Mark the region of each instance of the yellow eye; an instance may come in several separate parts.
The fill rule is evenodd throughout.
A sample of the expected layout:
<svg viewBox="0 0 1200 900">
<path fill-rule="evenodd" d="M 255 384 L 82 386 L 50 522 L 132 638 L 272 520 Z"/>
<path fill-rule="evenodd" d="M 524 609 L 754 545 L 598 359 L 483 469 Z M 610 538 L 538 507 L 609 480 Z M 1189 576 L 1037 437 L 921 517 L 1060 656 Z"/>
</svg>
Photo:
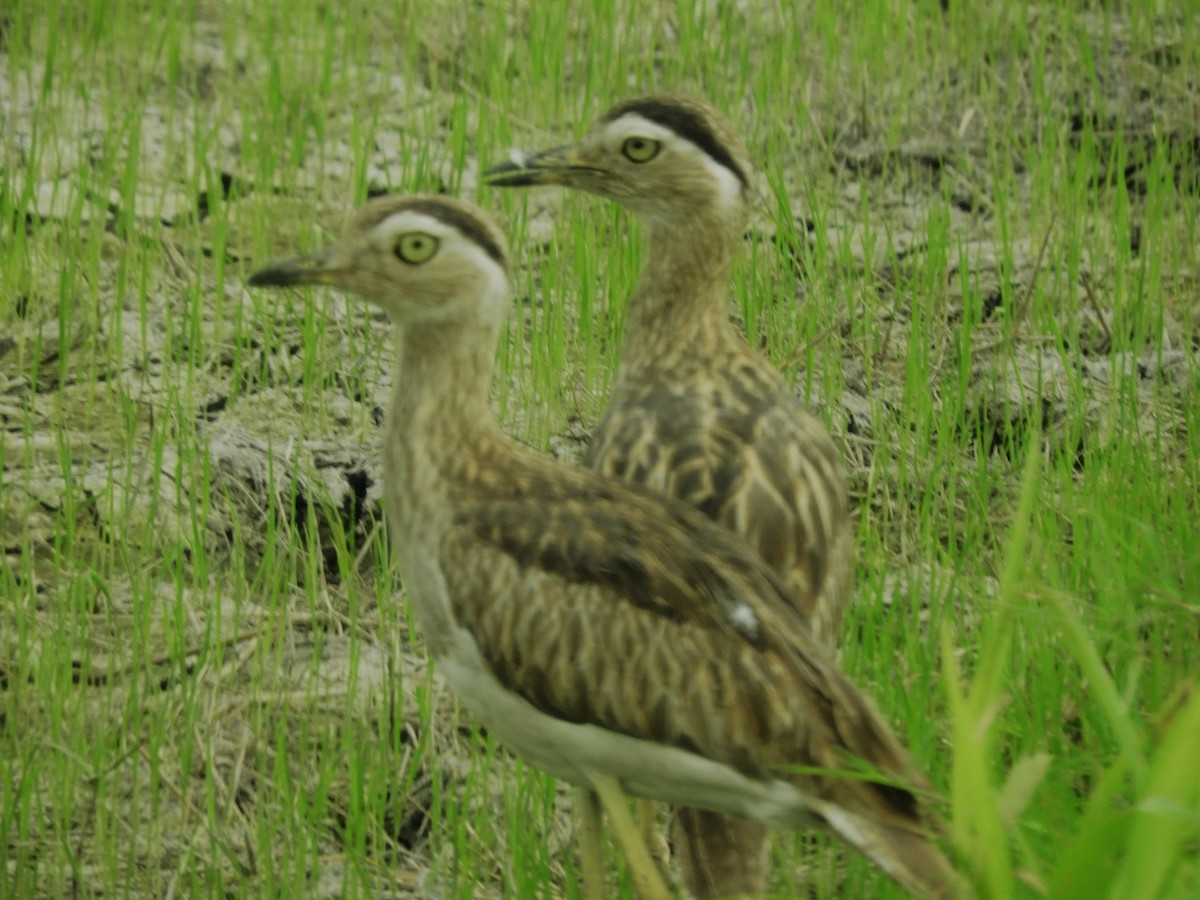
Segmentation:
<svg viewBox="0 0 1200 900">
<path fill-rule="evenodd" d="M 394 248 L 395 255 L 403 262 L 414 265 L 426 262 L 436 253 L 439 245 L 438 239 L 432 235 L 422 232 L 409 232 L 400 236 Z"/>
<path fill-rule="evenodd" d="M 656 156 L 661 147 L 661 142 L 652 139 L 641 137 L 630 137 L 623 142 L 622 149 L 623 155 L 634 163 L 641 163 L 648 162 Z"/>
</svg>

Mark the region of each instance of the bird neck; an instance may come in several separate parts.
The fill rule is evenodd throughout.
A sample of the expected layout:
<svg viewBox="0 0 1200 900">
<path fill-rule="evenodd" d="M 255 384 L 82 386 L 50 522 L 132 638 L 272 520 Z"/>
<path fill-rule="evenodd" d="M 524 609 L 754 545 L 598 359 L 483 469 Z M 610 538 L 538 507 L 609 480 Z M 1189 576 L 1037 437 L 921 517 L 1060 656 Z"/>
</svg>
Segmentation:
<svg viewBox="0 0 1200 900">
<path fill-rule="evenodd" d="M 682 353 L 693 356 L 716 350 L 712 343 L 726 341 L 734 335 L 727 311 L 728 285 L 735 253 L 740 243 L 740 230 L 718 223 L 698 219 L 685 225 L 673 222 L 652 225 L 648 228 L 646 261 L 627 310 L 621 363 L 623 367 L 646 365 L 661 366 L 665 358 Z"/>
<path fill-rule="evenodd" d="M 499 429 L 488 402 L 488 389 L 498 331 L 495 323 L 475 321 L 397 326 L 398 365 L 384 438 L 384 470 L 398 500 L 399 518 L 421 517 L 428 509 L 469 490 L 480 472 L 475 460 L 508 443 Z"/>
</svg>

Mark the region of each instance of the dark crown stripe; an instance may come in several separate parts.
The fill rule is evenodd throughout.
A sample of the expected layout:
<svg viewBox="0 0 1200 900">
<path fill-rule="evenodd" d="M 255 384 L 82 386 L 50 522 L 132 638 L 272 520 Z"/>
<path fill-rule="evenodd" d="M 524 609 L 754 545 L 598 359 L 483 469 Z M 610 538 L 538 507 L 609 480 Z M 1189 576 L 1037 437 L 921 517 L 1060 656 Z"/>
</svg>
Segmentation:
<svg viewBox="0 0 1200 900">
<path fill-rule="evenodd" d="M 507 268 L 507 262 L 504 252 L 487 227 L 476 218 L 463 210 L 431 199 L 423 199 L 414 201 L 405 208 L 434 217 L 455 228 L 474 241 L 496 262 L 503 268 Z"/>
<path fill-rule="evenodd" d="M 430 216 L 456 229 L 479 245 L 491 258 L 503 268 L 507 269 L 508 262 L 503 249 L 493 236 L 489 228 L 468 212 L 450 204 L 441 202 L 434 198 L 418 198 L 394 207 L 388 207 L 379 211 L 377 222 L 399 212 L 411 211 Z"/>
<path fill-rule="evenodd" d="M 730 170 L 744 186 L 748 186 L 748 177 L 731 153 L 712 131 L 699 113 L 679 105 L 655 99 L 635 99 L 614 108 L 605 115 L 604 122 L 610 122 L 628 113 L 638 114 L 667 128 L 701 148 L 715 161 Z"/>
</svg>

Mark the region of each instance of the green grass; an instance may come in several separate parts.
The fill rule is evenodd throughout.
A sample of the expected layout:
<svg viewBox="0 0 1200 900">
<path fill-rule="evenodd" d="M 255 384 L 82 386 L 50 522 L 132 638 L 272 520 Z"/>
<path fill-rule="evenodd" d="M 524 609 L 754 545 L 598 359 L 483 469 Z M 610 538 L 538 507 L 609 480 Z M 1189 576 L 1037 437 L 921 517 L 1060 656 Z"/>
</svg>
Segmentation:
<svg viewBox="0 0 1200 900">
<path fill-rule="evenodd" d="M 516 144 L 530 150 L 564 141 L 616 98 L 661 88 L 703 95 L 731 114 L 760 169 L 761 200 L 736 279 L 732 311 L 844 442 L 858 518 L 858 594 L 844 631 L 842 664 L 877 697 L 945 796 L 950 841 L 984 897 L 1182 897 L 1200 894 L 1200 695 L 1193 690 L 1200 638 L 1200 446 L 1196 91 L 1200 78 L 1200 17 L 1186 5 L 1135 2 L 1108 13 L 1080 3 L 697 4 L 447 4 L 193 2 L 176 6 L 64 0 L 0 9 L 0 805 L 0 896 L 578 896 L 565 793 L 474 731 L 427 669 L 363 474 L 374 470 L 378 410 L 390 381 L 389 329 L 376 314 L 334 295 L 247 293 L 242 280 L 258 264 L 326 242 L 371 189 L 449 191 L 479 201 L 503 220 L 517 257 L 517 301 L 499 357 L 494 400 L 506 427 L 535 447 L 571 455 L 604 408 L 624 306 L 643 253 L 629 217 L 591 198 L 481 189 L 477 173 Z M 877 872 L 824 838 L 779 836 L 773 887 L 779 895 L 894 896 Z"/>
</svg>

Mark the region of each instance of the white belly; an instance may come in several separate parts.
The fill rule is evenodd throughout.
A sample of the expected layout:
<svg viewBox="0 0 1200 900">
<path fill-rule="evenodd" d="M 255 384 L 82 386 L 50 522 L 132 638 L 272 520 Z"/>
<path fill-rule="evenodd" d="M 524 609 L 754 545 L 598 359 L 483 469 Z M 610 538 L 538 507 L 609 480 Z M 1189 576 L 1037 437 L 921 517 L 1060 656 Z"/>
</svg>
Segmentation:
<svg viewBox="0 0 1200 900">
<path fill-rule="evenodd" d="M 731 767 L 683 750 L 608 731 L 593 725 L 569 723 L 542 712 L 501 685 L 487 665 L 472 635 L 453 621 L 446 586 L 431 548 L 422 548 L 416 534 L 413 540 L 402 544 L 403 569 L 416 620 L 440 674 L 467 709 L 508 748 L 529 763 L 557 777 L 578 784 L 589 784 L 589 773 L 615 778 L 627 794 L 684 806 L 743 816 L 773 828 L 794 829 L 813 825 L 809 800 L 794 785 L 779 779 L 765 780 L 749 778 Z"/>
<path fill-rule="evenodd" d="M 532 765 L 572 783 L 587 784 L 589 772 L 614 777 L 629 795 L 742 816 L 775 828 L 794 829 L 813 824 L 804 795 L 787 781 L 751 779 L 728 766 L 687 751 L 612 732 L 592 725 L 570 723 L 543 713 L 518 696 L 506 690 L 488 670 L 470 633 L 460 629 L 450 651 L 438 661 L 438 671 L 468 710 L 507 747 Z"/>
</svg>

